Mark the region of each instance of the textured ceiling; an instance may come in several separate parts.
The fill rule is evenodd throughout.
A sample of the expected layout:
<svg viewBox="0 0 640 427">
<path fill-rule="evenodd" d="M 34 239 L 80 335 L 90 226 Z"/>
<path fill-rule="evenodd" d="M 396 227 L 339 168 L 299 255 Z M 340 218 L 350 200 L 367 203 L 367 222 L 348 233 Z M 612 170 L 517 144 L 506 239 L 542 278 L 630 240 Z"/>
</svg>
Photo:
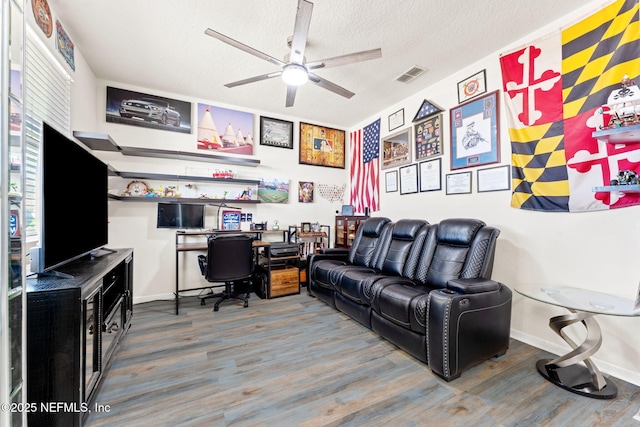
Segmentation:
<svg viewBox="0 0 640 427">
<path fill-rule="evenodd" d="M 344 127 L 352 126 L 562 16 L 584 5 L 584 0 L 488 0 L 475 2 L 458 0 L 315 0 L 305 56 L 310 61 L 381 47 L 383 58 L 332 68 L 316 70 L 316 74 L 357 94 L 348 100 L 312 84 L 299 87 L 294 107 L 285 108 L 286 85 L 277 78 L 228 89 L 223 84 L 279 70 L 277 66 L 234 48 L 204 34 L 206 27 L 215 30 L 281 60 L 288 52 L 287 39 L 293 32 L 297 0 L 50 0 L 52 8 L 98 78 L 174 94 L 214 103 L 227 104 Z M 430 70 L 409 84 L 396 83 L 395 78 L 415 64 Z"/>
</svg>

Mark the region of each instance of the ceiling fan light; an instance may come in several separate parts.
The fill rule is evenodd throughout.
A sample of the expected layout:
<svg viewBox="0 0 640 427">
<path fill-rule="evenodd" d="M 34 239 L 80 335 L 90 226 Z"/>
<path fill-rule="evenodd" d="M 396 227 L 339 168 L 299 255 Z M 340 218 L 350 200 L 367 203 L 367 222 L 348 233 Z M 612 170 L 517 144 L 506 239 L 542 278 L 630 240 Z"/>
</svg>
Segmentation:
<svg viewBox="0 0 640 427">
<path fill-rule="evenodd" d="M 307 82 L 308 78 L 308 72 L 306 68 L 302 65 L 293 63 L 287 65 L 283 68 L 282 75 L 282 79 L 287 85 L 298 86 L 302 85 Z"/>
</svg>

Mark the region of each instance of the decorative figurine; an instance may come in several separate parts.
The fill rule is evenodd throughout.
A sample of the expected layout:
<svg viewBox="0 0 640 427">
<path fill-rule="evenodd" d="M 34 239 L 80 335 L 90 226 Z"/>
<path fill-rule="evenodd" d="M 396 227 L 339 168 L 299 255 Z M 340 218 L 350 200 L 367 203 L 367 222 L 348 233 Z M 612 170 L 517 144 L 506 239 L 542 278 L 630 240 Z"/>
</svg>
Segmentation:
<svg viewBox="0 0 640 427">
<path fill-rule="evenodd" d="M 640 179 L 638 173 L 632 170 L 620 170 L 615 178 L 610 181 L 610 185 L 614 186 L 621 185 L 636 185 L 640 183 Z"/>
</svg>

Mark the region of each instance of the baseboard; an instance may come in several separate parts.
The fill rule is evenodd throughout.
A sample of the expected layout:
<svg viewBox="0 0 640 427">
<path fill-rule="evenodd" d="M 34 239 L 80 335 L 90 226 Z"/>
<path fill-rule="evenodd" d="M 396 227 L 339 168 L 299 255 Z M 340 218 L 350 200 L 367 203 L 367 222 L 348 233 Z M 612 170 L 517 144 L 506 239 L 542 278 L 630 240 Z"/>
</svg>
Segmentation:
<svg viewBox="0 0 640 427">
<path fill-rule="evenodd" d="M 139 297 L 133 297 L 133 302 L 134 306 L 136 304 L 150 302 L 160 300 L 172 300 L 174 299 L 174 295 L 173 293 L 169 293 L 167 294 L 161 294 Z"/>
<path fill-rule="evenodd" d="M 596 357 L 591 358 L 600 370 L 603 373 L 630 383 L 640 387 L 640 373 L 629 370 L 599 359 Z M 546 351 L 556 355 L 559 355 L 567 353 L 568 347 L 549 342 L 528 334 L 512 329 L 511 332 L 511 337 L 517 340 Z"/>
</svg>

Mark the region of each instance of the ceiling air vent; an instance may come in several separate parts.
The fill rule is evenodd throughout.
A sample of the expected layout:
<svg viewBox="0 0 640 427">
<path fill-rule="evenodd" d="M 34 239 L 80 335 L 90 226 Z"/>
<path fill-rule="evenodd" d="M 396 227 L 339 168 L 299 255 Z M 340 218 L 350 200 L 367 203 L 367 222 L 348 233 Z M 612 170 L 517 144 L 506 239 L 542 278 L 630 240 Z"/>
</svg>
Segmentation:
<svg viewBox="0 0 640 427">
<path fill-rule="evenodd" d="M 394 80 L 404 83 L 408 83 L 410 82 L 427 71 L 426 69 L 416 65 L 414 65 L 399 76 Z"/>
</svg>

